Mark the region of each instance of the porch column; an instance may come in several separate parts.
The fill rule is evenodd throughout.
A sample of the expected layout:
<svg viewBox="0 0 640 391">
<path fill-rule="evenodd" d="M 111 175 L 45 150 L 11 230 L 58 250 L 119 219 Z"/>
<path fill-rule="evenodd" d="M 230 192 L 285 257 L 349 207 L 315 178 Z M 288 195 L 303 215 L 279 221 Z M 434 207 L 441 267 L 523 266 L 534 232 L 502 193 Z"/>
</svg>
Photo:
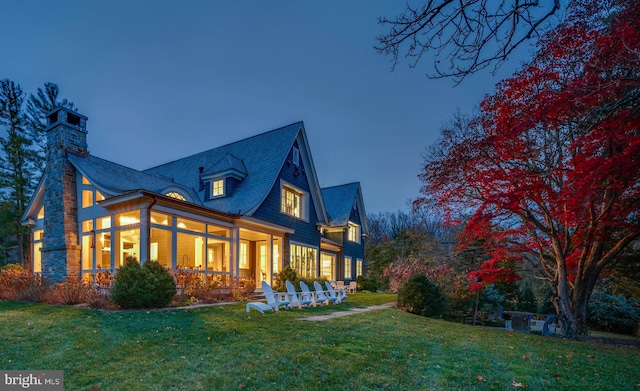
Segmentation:
<svg viewBox="0 0 640 391">
<path fill-rule="evenodd" d="M 140 238 L 139 249 L 140 247 L 139 262 L 142 264 L 149 260 L 150 252 L 149 254 L 150 242 L 150 210 L 146 207 L 140 208 Z"/>
<path fill-rule="evenodd" d="M 231 248 L 230 251 L 230 255 L 231 259 L 230 260 L 231 276 L 234 278 L 239 278 L 239 266 L 240 236 L 240 232 L 238 227 L 233 227 L 235 228 L 230 229 L 230 240 L 231 238 L 230 244 Z"/>
</svg>

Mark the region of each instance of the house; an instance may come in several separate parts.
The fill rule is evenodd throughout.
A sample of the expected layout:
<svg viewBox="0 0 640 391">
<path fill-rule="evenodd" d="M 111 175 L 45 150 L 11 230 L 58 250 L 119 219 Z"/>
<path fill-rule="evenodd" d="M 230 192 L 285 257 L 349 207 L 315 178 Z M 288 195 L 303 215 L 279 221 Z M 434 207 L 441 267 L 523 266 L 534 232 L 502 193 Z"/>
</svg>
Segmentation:
<svg viewBox="0 0 640 391">
<path fill-rule="evenodd" d="M 99 283 L 110 278 L 130 255 L 141 261 L 156 260 L 174 272 L 195 273 L 209 281 L 224 284 L 234 278 L 273 282 L 279 271 L 288 264 L 302 277 L 324 276 L 331 280 L 350 280 L 363 273 L 364 243 L 368 230 L 361 188 L 358 182 L 321 190 L 303 122 L 299 122 L 142 171 L 136 170 L 92 155 L 88 152 L 86 123 L 87 117 L 64 108 L 58 108 L 48 114 L 46 170 L 22 219 L 32 230 L 32 271 L 54 282 L 77 276 L 88 282 Z"/>
</svg>

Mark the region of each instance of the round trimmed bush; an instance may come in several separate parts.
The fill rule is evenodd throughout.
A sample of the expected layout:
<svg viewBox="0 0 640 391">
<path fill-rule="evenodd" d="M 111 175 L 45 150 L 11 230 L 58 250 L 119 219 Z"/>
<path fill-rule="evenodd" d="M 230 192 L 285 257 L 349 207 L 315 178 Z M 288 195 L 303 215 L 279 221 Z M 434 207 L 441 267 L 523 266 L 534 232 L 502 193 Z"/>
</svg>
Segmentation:
<svg viewBox="0 0 640 391">
<path fill-rule="evenodd" d="M 0 270 L 4 270 L 17 272 L 20 273 L 24 271 L 23 267 L 19 264 L 13 263 L 7 263 L 9 264 L 5 264 Z"/>
<path fill-rule="evenodd" d="M 409 279 L 398 292 L 398 305 L 408 312 L 429 317 L 437 317 L 442 315 L 446 308 L 446 299 L 437 285 L 432 282 L 424 275 L 412 275 Z"/>
<path fill-rule="evenodd" d="M 111 290 L 111 300 L 123 309 L 142 308 L 159 308 L 164 307 L 169 304 L 176 293 L 176 285 L 172 275 L 161 265 L 155 261 L 147 261 L 141 266 L 134 257 L 127 257 L 124 265 L 116 272 Z"/>
</svg>

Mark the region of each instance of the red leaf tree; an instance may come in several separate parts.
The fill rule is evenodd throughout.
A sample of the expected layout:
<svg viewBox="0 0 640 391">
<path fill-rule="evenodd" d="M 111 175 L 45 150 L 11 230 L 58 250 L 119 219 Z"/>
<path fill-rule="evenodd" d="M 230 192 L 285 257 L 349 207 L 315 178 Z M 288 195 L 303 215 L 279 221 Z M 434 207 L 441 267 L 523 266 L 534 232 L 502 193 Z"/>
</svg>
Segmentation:
<svg viewBox="0 0 640 391">
<path fill-rule="evenodd" d="M 639 238 L 640 174 L 640 8 L 634 0 L 594 1 L 573 2 L 567 20 L 540 41 L 535 57 L 512 77 L 499 83 L 494 94 L 485 98 L 478 115 L 468 121 L 458 116 L 455 125 L 444 129 L 439 140 L 426 155 L 426 163 L 421 178 L 424 184 L 415 207 L 428 207 L 434 202 L 445 208 L 447 218 L 451 220 L 467 213 L 468 217 L 460 246 L 481 239 L 493 257 L 472 275 L 480 285 L 515 279 L 514 261 L 528 264 L 527 268 L 549 283 L 553 293 L 552 301 L 559 314 L 566 316 L 575 332 L 579 334 L 586 332 L 587 303 L 596 282 L 607 266 Z"/>
</svg>

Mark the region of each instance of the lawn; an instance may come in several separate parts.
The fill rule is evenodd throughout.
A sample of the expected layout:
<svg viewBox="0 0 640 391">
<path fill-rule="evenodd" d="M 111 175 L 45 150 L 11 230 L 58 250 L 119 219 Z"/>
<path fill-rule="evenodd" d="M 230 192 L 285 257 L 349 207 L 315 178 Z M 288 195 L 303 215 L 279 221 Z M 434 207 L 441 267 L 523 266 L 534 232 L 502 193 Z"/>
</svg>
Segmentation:
<svg viewBox="0 0 640 391">
<path fill-rule="evenodd" d="M 393 308 L 365 312 L 318 322 L 302 322 L 297 318 L 331 313 L 336 310 L 373 305 L 396 300 L 394 295 L 359 293 L 350 296 L 348 302 L 334 307 L 284 311 L 262 315 L 256 312 L 244 313 L 244 305 L 237 304 L 189 309 L 174 309 L 155 311 L 102 311 L 73 307 L 4 302 L 0 303 L 0 369 L 39 369 L 64 370 L 65 390 L 237 390 L 272 389 L 311 390 L 315 389 L 378 390 L 516 390 L 525 387 L 529 390 L 562 389 L 625 390 L 640 389 L 640 351 L 508 332 L 504 330 L 475 327 L 412 315 Z"/>
</svg>

